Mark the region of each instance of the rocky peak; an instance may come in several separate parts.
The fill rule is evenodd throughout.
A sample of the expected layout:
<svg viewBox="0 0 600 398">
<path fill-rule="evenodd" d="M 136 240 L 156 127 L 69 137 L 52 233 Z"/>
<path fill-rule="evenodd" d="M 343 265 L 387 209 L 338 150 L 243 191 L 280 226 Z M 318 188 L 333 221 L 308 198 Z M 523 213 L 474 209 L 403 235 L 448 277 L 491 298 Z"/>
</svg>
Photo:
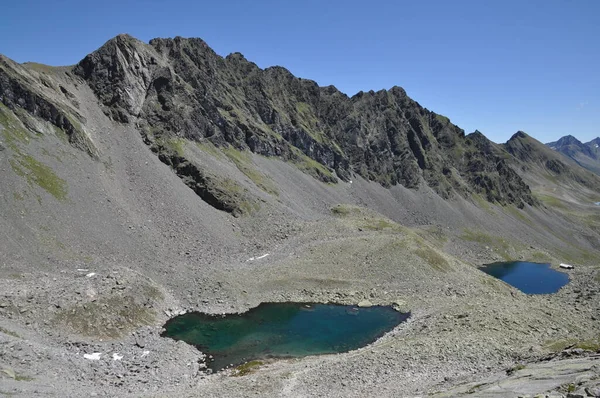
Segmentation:
<svg viewBox="0 0 600 398">
<path fill-rule="evenodd" d="M 511 141 L 518 140 L 522 139 L 526 139 L 529 138 L 529 135 L 524 132 L 519 130 L 508 140 Z"/>
<path fill-rule="evenodd" d="M 105 112 L 114 119 L 123 122 L 128 122 L 131 116 L 138 116 L 141 110 L 147 89 L 151 81 L 152 71 L 157 68 L 160 57 L 151 47 L 128 35 L 122 34 L 108 41 L 100 48 L 87 56 L 74 67 L 74 73 L 85 79 L 92 88 L 100 101 L 105 107 Z"/>
<path fill-rule="evenodd" d="M 589 145 L 584 144 L 572 135 L 566 135 L 568 136 L 561 137 L 558 141 L 546 144 L 553 149 L 564 154 L 569 157 L 574 158 L 579 154 L 589 157 L 595 157 Z"/>
<path fill-rule="evenodd" d="M 557 145 L 559 146 L 570 145 L 575 145 L 579 146 L 583 144 L 578 139 L 571 135 L 567 135 L 567 136 L 562 137 L 557 141 Z"/>
</svg>

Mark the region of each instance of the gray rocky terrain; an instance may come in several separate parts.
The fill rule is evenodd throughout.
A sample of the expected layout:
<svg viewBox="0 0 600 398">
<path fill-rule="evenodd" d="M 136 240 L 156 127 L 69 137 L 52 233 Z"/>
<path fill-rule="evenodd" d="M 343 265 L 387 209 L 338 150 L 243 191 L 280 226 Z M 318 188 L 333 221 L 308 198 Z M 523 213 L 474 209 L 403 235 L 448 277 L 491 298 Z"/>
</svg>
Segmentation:
<svg viewBox="0 0 600 398">
<path fill-rule="evenodd" d="M 520 131 L 504 145 L 495 145 L 479 132 L 469 134 L 409 98 L 400 87 L 348 97 L 333 87 L 320 87 L 279 67 L 262 70 L 236 53 L 222 58 L 199 39 L 156 39 L 147 44 L 122 34 L 74 66 L 58 68 L 0 58 L 0 370 L 0 396 L 90 396 L 283 396 L 536 396 L 595 396 L 599 385 L 598 354 L 600 347 L 600 208 L 600 178 Z M 411 311 L 411 318 L 369 346 L 348 353 L 289 360 L 268 360 L 240 377 L 234 368 L 213 374 L 204 371 L 204 355 L 194 347 L 159 336 L 165 321 L 186 310 L 219 313 L 242 312 L 263 302 L 298 301 L 355 304 L 365 300 Z M 478 266 L 495 261 L 518 260 L 573 264 L 570 283 L 554 295 L 528 296 L 478 270 Z"/>
</svg>

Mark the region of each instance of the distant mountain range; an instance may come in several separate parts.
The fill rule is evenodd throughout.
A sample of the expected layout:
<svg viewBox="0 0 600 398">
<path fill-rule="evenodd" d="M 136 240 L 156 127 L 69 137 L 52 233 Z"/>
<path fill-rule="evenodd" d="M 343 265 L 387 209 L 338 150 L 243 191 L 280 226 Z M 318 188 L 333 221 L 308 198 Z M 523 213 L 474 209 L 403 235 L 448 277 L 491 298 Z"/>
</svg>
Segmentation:
<svg viewBox="0 0 600 398">
<path fill-rule="evenodd" d="M 567 135 L 554 142 L 546 143 L 550 148 L 561 153 L 577 162 L 581 166 L 595 173 L 600 175 L 600 136 L 586 143 L 583 143 L 576 138 L 570 135 Z"/>
</svg>

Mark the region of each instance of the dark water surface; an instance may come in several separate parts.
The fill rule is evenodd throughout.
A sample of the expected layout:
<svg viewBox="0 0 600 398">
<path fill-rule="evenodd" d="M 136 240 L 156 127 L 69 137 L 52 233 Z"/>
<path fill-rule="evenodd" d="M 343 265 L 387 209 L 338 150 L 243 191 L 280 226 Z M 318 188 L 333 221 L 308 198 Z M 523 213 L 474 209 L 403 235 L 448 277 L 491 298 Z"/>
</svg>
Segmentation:
<svg viewBox="0 0 600 398">
<path fill-rule="evenodd" d="M 366 308 L 329 304 L 285 303 L 264 303 L 244 313 L 215 316 L 196 312 L 177 316 L 166 323 L 163 337 L 168 337 L 195 345 L 205 353 L 213 355 L 215 361 L 206 363 L 211 369 L 218 370 L 231 364 L 237 365 L 247 361 L 275 357 L 299 357 L 311 355 L 346 352 L 369 344 L 408 318 L 411 314 L 401 313 L 390 307 L 376 306 Z"/>
<path fill-rule="evenodd" d="M 490 264 L 480 268 L 482 271 L 503 281 L 513 286 L 527 294 L 546 294 L 555 293 L 569 282 L 569 276 L 565 273 L 551 268 L 549 264 L 544 264 L 518 261 L 516 262 L 506 262 Z"/>
</svg>

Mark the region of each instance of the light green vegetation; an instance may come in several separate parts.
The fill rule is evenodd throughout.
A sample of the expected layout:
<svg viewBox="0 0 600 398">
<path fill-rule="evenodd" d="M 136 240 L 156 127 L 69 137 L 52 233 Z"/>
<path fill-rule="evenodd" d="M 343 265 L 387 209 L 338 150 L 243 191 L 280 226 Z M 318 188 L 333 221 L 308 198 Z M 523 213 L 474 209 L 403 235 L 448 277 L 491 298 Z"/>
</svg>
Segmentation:
<svg viewBox="0 0 600 398">
<path fill-rule="evenodd" d="M 251 200 L 246 189 L 234 180 L 230 178 L 226 178 L 214 177 L 219 181 L 216 183 L 215 194 L 220 200 L 233 201 L 236 203 L 242 214 L 252 214 L 260 209 L 260 205 L 256 200 Z M 218 193 L 219 190 L 221 194 Z"/>
<path fill-rule="evenodd" d="M 23 126 L 19 119 L 15 116 L 11 110 L 1 103 L 0 104 L 0 122 L 2 137 L 6 146 L 15 152 L 19 151 L 18 143 L 28 144 L 32 137 L 32 136 Z"/>
<path fill-rule="evenodd" d="M 477 205 L 482 209 L 491 214 L 495 214 L 490 203 L 481 195 L 476 193 L 472 193 L 472 198 Z"/>
<path fill-rule="evenodd" d="M 29 69 L 35 70 L 35 71 L 43 73 L 52 73 L 56 71 L 56 67 L 55 67 L 48 65 L 32 62 L 27 62 L 23 64 L 23 65 Z"/>
<path fill-rule="evenodd" d="M 265 363 L 259 360 L 254 360 L 245 363 L 236 367 L 231 375 L 235 377 L 244 376 L 254 372 L 255 371 L 261 366 Z"/>
<path fill-rule="evenodd" d="M 546 206 L 555 207 L 559 209 L 565 210 L 568 208 L 566 202 L 554 196 L 538 193 L 534 195 L 536 196 L 535 197 Z"/>
<path fill-rule="evenodd" d="M 436 235 L 430 235 L 424 230 L 413 230 L 405 227 L 370 210 L 347 204 L 339 204 L 331 209 L 332 213 L 345 221 L 348 226 L 364 231 L 374 231 L 391 234 L 397 234 L 403 238 L 395 243 L 394 250 L 398 248 L 409 251 L 423 260 L 434 269 L 441 272 L 449 272 L 452 268 L 449 262 L 443 254 L 433 247 L 433 243 L 425 239 L 421 235 L 431 237 L 431 241 L 436 241 L 444 240 L 446 236 L 439 236 L 443 233 L 440 230 L 436 239 Z"/>
<path fill-rule="evenodd" d="M 332 213 L 337 216 L 344 219 L 349 226 L 362 230 L 395 232 L 397 233 L 406 232 L 405 228 L 391 220 L 386 218 L 375 212 L 356 206 L 348 204 L 338 204 L 331 209 Z"/>
<path fill-rule="evenodd" d="M 543 263 L 549 263 L 553 260 L 551 256 L 544 252 L 538 251 L 534 251 L 536 252 L 531 253 L 529 257 L 529 258 L 532 262 Z"/>
<path fill-rule="evenodd" d="M 18 334 L 12 331 L 2 327 L 0 327 L 0 333 L 6 334 L 16 338 L 21 338 Z"/>
<path fill-rule="evenodd" d="M 34 378 L 29 376 L 23 375 L 15 372 L 12 368 L 8 367 L 3 367 L 0 371 L 2 373 L 16 381 L 30 381 L 34 380 Z"/>
<path fill-rule="evenodd" d="M 36 185 L 43 189 L 58 200 L 64 201 L 67 196 L 67 185 L 65 181 L 57 176 L 50 167 L 31 156 L 22 152 L 19 144 L 28 144 L 31 138 L 31 134 L 24 128 L 20 122 L 8 108 L 0 103 L 0 123 L 2 126 L 2 136 L 6 144 L 14 153 L 13 157 L 9 161 L 14 172 L 25 179 L 30 186 Z"/>
<path fill-rule="evenodd" d="M 304 102 L 297 102 L 296 105 L 296 111 L 299 118 L 299 123 L 306 133 L 307 133 L 318 143 L 322 144 L 329 141 L 318 125 L 319 121 L 314 114 L 310 105 Z"/>
<path fill-rule="evenodd" d="M 435 225 L 427 226 L 414 229 L 415 231 L 420 237 L 438 247 L 443 247 L 448 241 L 448 236 L 446 231 L 443 227 Z"/>
<path fill-rule="evenodd" d="M 516 372 L 520 370 L 522 370 L 526 368 L 526 365 L 522 364 L 517 364 L 506 371 L 507 375 L 511 375 Z"/>
<path fill-rule="evenodd" d="M 319 120 L 314 113 L 311 106 L 307 103 L 303 102 L 298 102 L 296 105 L 296 112 L 299 118 L 299 123 L 305 132 L 318 143 L 333 148 L 335 152 L 342 154 L 342 150 L 336 142 L 327 136 L 319 124 Z"/>
<path fill-rule="evenodd" d="M 331 209 L 332 213 L 339 216 L 346 216 L 355 213 L 359 214 L 361 210 L 357 207 L 351 205 L 339 204 L 338 204 Z"/>
<path fill-rule="evenodd" d="M 427 246 L 421 246 L 415 250 L 415 254 L 416 254 L 424 260 L 433 268 L 437 270 L 443 272 L 448 272 L 451 268 L 448 262 L 442 255 L 432 248 Z"/>
<path fill-rule="evenodd" d="M 53 322 L 57 327 L 67 327 L 79 334 L 90 337 L 115 339 L 123 336 L 144 325 L 152 325 L 155 321 L 155 311 L 140 303 L 140 297 L 155 300 L 159 300 L 162 295 L 157 289 L 148 286 L 141 295 L 136 295 L 137 299 L 131 296 L 118 296 L 102 297 L 95 301 L 63 309 L 56 313 Z"/>
<path fill-rule="evenodd" d="M 466 394 L 473 394 L 477 392 L 481 389 L 481 387 L 485 386 L 485 383 L 479 383 L 472 386 L 467 392 L 466 390 Z"/>
<path fill-rule="evenodd" d="M 517 208 L 514 206 L 509 205 L 502 207 L 506 210 L 512 215 L 517 218 L 521 221 L 531 226 L 534 224 L 530 218 L 528 217 L 524 211 Z"/>
<path fill-rule="evenodd" d="M 291 147 L 292 152 L 297 158 L 290 160 L 297 168 L 306 173 L 318 179 L 322 179 L 323 176 L 329 179 L 335 178 L 330 170 L 320 163 L 309 157 L 302 152 L 296 147 Z"/>
<path fill-rule="evenodd" d="M 439 121 L 444 124 L 448 124 L 450 123 L 450 119 L 442 115 L 436 114 L 435 113 L 435 118 Z"/>
<path fill-rule="evenodd" d="M 543 346 L 543 348 L 549 351 L 554 352 L 559 352 L 568 348 L 579 348 L 585 350 L 592 351 L 596 351 L 600 350 L 600 334 L 597 338 L 585 340 L 570 339 L 552 340 L 547 341 Z"/>
<path fill-rule="evenodd" d="M 198 148 L 204 152 L 218 159 L 223 159 L 224 157 L 222 152 L 211 142 L 207 140 L 204 141 L 195 143 Z"/>
<path fill-rule="evenodd" d="M 500 237 L 490 235 L 482 231 L 465 228 L 463 233 L 460 238 L 467 241 L 475 242 L 481 245 L 486 246 L 493 250 L 505 260 L 510 261 L 516 257 L 510 253 L 523 249 L 515 243 Z"/>
<path fill-rule="evenodd" d="M 159 145 L 165 146 L 164 147 L 169 149 L 173 152 L 182 157 L 184 156 L 185 150 L 186 140 L 182 138 L 169 138 L 167 139 L 159 138 L 156 140 Z"/>
<path fill-rule="evenodd" d="M 58 200 L 63 201 L 66 199 L 68 191 L 66 181 L 58 177 L 51 168 L 35 159 L 29 155 L 21 155 L 20 157 L 14 158 L 9 161 L 14 172 L 18 175 L 25 178 L 30 186 L 36 184 Z"/>
<path fill-rule="evenodd" d="M 279 192 L 273 181 L 255 168 L 250 153 L 245 151 L 240 151 L 232 147 L 223 148 L 223 153 L 235 164 L 239 171 L 243 173 L 247 177 L 258 187 L 265 192 L 274 196 L 279 196 Z"/>
</svg>

